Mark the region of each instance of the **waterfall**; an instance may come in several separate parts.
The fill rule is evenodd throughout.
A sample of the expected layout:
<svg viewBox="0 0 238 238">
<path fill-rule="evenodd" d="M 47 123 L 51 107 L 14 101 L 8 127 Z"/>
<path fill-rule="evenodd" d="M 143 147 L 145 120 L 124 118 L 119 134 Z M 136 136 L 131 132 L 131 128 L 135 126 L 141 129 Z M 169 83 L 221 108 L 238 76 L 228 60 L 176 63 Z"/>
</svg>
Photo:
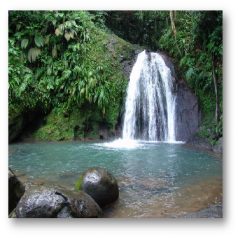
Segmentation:
<svg viewBox="0 0 238 238">
<path fill-rule="evenodd" d="M 144 51 L 139 54 L 130 74 L 130 81 L 127 90 L 127 94 L 125 106 L 125 111 L 123 129 L 123 139 L 129 140 L 139 139 L 153 141 L 166 141 L 171 142 L 176 141 L 175 128 L 175 114 L 176 96 L 173 91 L 174 83 L 174 79 L 171 74 L 170 68 L 167 67 L 162 56 L 158 53 L 147 53 Z"/>
</svg>

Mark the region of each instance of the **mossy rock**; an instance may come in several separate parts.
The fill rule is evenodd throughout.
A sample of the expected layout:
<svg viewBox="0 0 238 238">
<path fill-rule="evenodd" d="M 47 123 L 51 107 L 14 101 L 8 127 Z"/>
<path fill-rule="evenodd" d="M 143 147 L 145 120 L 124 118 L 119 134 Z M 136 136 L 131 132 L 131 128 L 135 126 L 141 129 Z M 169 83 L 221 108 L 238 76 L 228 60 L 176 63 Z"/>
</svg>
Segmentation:
<svg viewBox="0 0 238 238">
<path fill-rule="evenodd" d="M 89 195 L 102 207 L 111 203 L 117 200 L 119 196 L 119 191 L 117 181 L 114 176 L 105 169 L 103 168 L 95 167 L 89 169 L 82 174 L 77 181 L 75 185 L 76 189 L 77 190 L 81 190 L 88 194 Z"/>
<path fill-rule="evenodd" d="M 66 118 L 63 108 L 54 108 L 51 112 L 46 118 L 46 123 L 42 126 L 36 131 L 34 132 L 33 137 L 34 139 L 42 141 L 60 141 L 65 140 L 63 141 L 76 140 L 84 140 L 84 138 L 91 137 L 94 139 L 99 139 L 98 130 L 99 132 L 98 125 L 100 122 L 100 118 L 98 117 L 97 112 L 89 112 L 83 109 L 76 109 L 69 113 Z M 87 121 L 89 116 L 94 119 L 87 123 Z M 91 130 L 85 130 L 88 126 Z"/>
<path fill-rule="evenodd" d="M 76 182 L 75 185 L 75 189 L 79 191 L 82 190 L 83 186 L 83 174 L 81 175 L 80 176 Z"/>
</svg>

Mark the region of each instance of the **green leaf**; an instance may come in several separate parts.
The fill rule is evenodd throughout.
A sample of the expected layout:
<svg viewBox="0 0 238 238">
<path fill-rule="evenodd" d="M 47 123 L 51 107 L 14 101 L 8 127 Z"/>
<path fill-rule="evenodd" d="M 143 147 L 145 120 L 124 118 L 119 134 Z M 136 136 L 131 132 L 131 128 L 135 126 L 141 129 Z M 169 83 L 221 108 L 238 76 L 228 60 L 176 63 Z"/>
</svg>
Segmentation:
<svg viewBox="0 0 238 238">
<path fill-rule="evenodd" d="M 69 41 L 71 37 L 70 33 L 66 32 L 64 36 L 67 41 Z"/>
<path fill-rule="evenodd" d="M 28 58 L 29 62 L 34 62 L 40 54 L 41 52 L 42 51 L 38 48 L 31 48 L 28 52 Z"/>
<path fill-rule="evenodd" d="M 52 69 L 53 68 L 49 67 L 47 69 L 47 75 L 51 75 L 52 71 Z"/>
<path fill-rule="evenodd" d="M 56 28 L 55 31 L 55 35 L 58 36 L 63 34 L 61 30 L 58 28 Z"/>
<path fill-rule="evenodd" d="M 45 39 L 45 40 L 44 44 L 48 45 L 50 42 L 50 35 L 47 35 Z"/>
<path fill-rule="evenodd" d="M 84 96 L 85 90 L 83 87 L 80 91 L 80 95 L 82 98 L 83 94 Z"/>
<path fill-rule="evenodd" d="M 34 39 L 35 43 L 37 47 L 42 47 L 44 44 L 44 40 L 42 36 L 38 35 L 36 35 Z"/>
<path fill-rule="evenodd" d="M 74 33 L 75 35 L 74 31 L 69 31 L 64 33 L 66 34 L 64 35 L 67 41 L 69 41 L 69 40 L 74 38 Z"/>
<path fill-rule="evenodd" d="M 52 22 L 53 26 L 55 26 L 57 22 L 56 19 L 53 19 Z"/>
<path fill-rule="evenodd" d="M 52 57 L 55 58 L 57 57 L 57 48 L 55 44 L 52 50 Z"/>
<path fill-rule="evenodd" d="M 21 42 L 21 48 L 23 49 L 27 48 L 29 41 L 28 39 L 23 39 Z"/>
<path fill-rule="evenodd" d="M 194 73 L 194 69 L 193 68 L 189 68 L 187 72 L 186 73 L 186 79 L 190 79 L 193 75 Z"/>
</svg>

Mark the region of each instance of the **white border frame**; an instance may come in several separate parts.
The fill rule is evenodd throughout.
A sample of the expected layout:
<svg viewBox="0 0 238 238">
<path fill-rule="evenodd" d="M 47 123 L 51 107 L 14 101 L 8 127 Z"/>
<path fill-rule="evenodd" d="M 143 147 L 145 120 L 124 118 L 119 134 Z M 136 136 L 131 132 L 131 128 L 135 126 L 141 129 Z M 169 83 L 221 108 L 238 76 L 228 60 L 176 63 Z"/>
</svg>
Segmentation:
<svg viewBox="0 0 238 238">
<path fill-rule="evenodd" d="M 77 1 L 69 0 L 65 1 L 43 0 L 39 1 L 17 0 L 10 0 L 5 2 L 1 1 L 0 18 L 1 39 L 0 44 L 1 59 L 0 94 L 0 106 L 1 110 L 0 121 L 1 143 L 0 170 L 1 168 L 0 177 L 1 188 L 0 199 L 0 220 L 2 237 L 15 237 L 19 238 L 24 237 L 70 237 L 86 235 L 87 237 L 92 235 L 97 237 L 114 236 L 122 237 L 126 236 L 137 237 L 164 237 L 168 238 L 173 237 L 214 237 L 218 238 L 227 236 L 232 237 L 237 237 L 238 233 L 238 224 L 237 220 L 238 208 L 238 198 L 237 194 L 238 186 L 238 159 L 237 152 L 238 148 L 237 144 L 238 106 L 237 64 L 238 46 L 238 11 L 234 1 L 216 0 L 171 0 L 152 2 L 149 0 L 137 1 L 128 1 L 122 0 L 117 2 L 108 0 L 94 1 L 90 0 L 84 1 Z M 224 171 L 224 219 L 192 219 L 188 220 L 178 219 L 92 219 L 87 220 L 77 219 L 72 220 L 56 219 L 8 219 L 7 210 L 7 176 L 8 154 L 8 101 L 7 94 L 8 84 L 7 80 L 8 54 L 7 42 L 8 36 L 8 10 L 54 10 L 58 9 L 73 10 L 165 10 L 173 9 L 180 10 L 223 10 L 224 20 L 224 76 L 223 80 L 224 92 Z"/>
</svg>

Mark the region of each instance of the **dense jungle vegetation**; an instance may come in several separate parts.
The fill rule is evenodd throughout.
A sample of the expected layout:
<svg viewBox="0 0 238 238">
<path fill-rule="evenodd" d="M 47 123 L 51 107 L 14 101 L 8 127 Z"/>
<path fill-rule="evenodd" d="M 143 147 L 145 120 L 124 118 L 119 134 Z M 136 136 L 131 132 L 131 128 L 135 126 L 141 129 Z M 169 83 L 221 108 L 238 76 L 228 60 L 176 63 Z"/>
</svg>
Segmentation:
<svg viewBox="0 0 238 238">
<path fill-rule="evenodd" d="M 12 139 L 17 138 L 16 132 L 18 127 L 23 127 L 34 118 L 47 118 L 41 125 L 39 130 L 35 130 L 33 134 L 35 138 L 40 139 L 65 140 L 73 137 L 82 138 L 86 136 L 95 137 L 99 128 L 107 127 L 113 132 L 119 124 L 123 109 L 123 101 L 128 80 L 122 71 L 121 61 L 129 59 L 137 48 L 145 48 L 155 51 L 163 51 L 173 58 L 179 77 L 183 78 L 198 98 L 202 114 L 202 125 L 200 134 L 215 141 L 222 135 L 222 12 L 218 11 L 9 11 L 9 125 L 12 130 Z"/>
</svg>

